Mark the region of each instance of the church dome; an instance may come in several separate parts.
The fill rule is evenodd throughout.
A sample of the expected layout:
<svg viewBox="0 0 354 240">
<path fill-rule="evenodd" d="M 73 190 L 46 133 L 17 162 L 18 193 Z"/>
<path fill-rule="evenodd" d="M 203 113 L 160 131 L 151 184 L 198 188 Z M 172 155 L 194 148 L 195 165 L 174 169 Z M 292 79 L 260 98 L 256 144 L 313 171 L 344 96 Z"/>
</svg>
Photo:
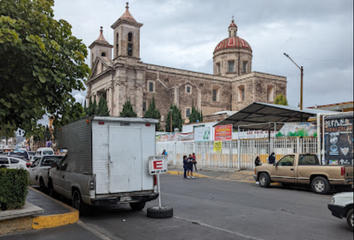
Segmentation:
<svg viewBox="0 0 354 240">
<path fill-rule="evenodd" d="M 230 37 L 224 39 L 220 42 L 217 45 L 214 51 L 214 53 L 221 50 L 228 49 L 236 48 L 237 49 L 248 49 L 248 50 L 252 51 L 251 47 L 247 41 L 239 37 Z"/>
</svg>

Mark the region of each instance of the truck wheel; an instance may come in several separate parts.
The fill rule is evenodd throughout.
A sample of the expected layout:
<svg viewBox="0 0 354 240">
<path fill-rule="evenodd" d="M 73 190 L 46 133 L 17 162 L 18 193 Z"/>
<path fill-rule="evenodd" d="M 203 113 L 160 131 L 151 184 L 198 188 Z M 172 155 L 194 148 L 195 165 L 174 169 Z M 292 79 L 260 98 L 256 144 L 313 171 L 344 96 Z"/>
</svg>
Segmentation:
<svg viewBox="0 0 354 240">
<path fill-rule="evenodd" d="M 40 191 L 45 192 L 47 191 L 47 187 L 46 189 L 43 179 L 44 178 L 40 178 L 39 185 L 40 183 Z"/>
<path fill-rule="evenodd" d="M 82 215 L 86 215 L 88 211 L 87 207 L 83 201 L 82 200 L 81 195 L 79 190 L 74 190 L 73 194 L 72 195 L 72 207 L 78 210 L 81 216 Z"/>
<path fill-rule="evenodd" d="M 169 218 L 173 216 L 173 208 L 167 207 L 160 207 L 162 208 L 156 207 L 151 207 L 147 209 L 147 217 L 154 218 Z"/>
<path fill-rule="evenodd" d="M 49 181 L 48 185 L 49 191 L 48 189 L 49 195 L 49 196 L 53 198 L 57 198 L 58 196 L 53 187 L 53 185 L 51 181 Z"/>
<path fill-rule="evenodd" d="M 354 229 L 354 216 L 353 209 L 351 209 L 347 214 L 347 218 L 346 216 L 348 225 L 353 231 Z"/>
<path fill-rule="evenodd" d="M 261 174 L 259 178 L 259 185 L 262 187 L 268 188 L 270 185 L 270 179 L 268 174 L 266 173 L 261 173 Z"/>
<path fill-rule="evenodd" d="M 133 211 L 141 211 L 145 206 L 145 202 L 136 202 L 134 203 L 129 203 L 130 206 Z"/>
<path fill-rule="evenodd" d="M 312 191 L 319 194 L 325 194 L 329 192 L 330 188 L 330 186 L 327 179 L 323 177 L 316 177 L 312 180 L 311 185 Z"/>
</svg>

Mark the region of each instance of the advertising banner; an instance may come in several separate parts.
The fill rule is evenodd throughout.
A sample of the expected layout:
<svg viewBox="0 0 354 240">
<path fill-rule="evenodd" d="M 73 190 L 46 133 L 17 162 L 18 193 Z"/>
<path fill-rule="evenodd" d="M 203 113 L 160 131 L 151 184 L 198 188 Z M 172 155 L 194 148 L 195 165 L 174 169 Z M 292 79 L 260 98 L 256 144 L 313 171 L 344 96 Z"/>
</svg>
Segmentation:
<svg viewBox="0 0 354 240">
<path fill-rule="evenodd" d="M 215 128 L 214 141 L 231 141 L 232 139 L 232 128 L 233 130 L 231 123 L 230 125 L 226 125 L 216 126 Z"/>
<path fill-rule="evenodd" d="M 325 159 L 329 165 L 353 165 L 353 115 L 337 115 L 335 116 L 330 116 L 325 118 Z"/>
<path fill-rule="evenodd" d="M 210 132 L 210 127 L 197 127 L 199 128 L 195 128 L 194 138 L 196 142 L 206 142 L 210 141 L 210 135 L 211 137 Z"/>
</svg>

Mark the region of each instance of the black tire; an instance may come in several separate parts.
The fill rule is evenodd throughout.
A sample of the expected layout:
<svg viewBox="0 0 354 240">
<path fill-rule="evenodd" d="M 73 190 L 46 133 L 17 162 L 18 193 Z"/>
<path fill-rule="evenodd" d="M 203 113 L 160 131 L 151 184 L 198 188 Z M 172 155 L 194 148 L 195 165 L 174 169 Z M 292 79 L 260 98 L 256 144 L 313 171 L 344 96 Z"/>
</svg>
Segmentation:
<svg viewBox="0 0 354 240">
<path fill-rule="evenodd" d="M 315 177 L 311 182 L 311 187 L 312 191 L 318 194 L 327 194 L 330 190 L 330 186 L 328 180 L 326 178 L 322 177 L 318 176 L 320 177 Z"/>
<path fill-rule="evenodd" d="M 259 184 L 261 187 L 268 188 L 270 185 L 270 178 L 268 174 L 266 173 L 261 173 L 259 177 Z"/>
<path fill-rule="evenodd" d="M 347 223 L 350 229 L 354 230 L 354 216 L 353 209 L 352 209 L 347 213 L 346 220 L 347 218 Z"/>
<path fill-rule="evenodd" d="M 151 207 L 147 209 L 147 217 L 154 218 L 169 218 L 173 216 L 173 208 L 167 207 L 160 207 L 162 208 L 156 207 Z"/>
<path fill-rule="evenodd" d="M 79 211 L 80 215 L 86 215 L 88 213 L 88 209 L 86 205 L 82 200 L 81 194 L 79 190 L 75 189 L 73 192 L 72 197 L 72 207 Z"/>
<path fill-rule="evenodd" d="M 40 186 L 40 191 L 44 192 L 44 194 L 47 190 L 47 187 L 46 189 L 43 179 L 44 178 L 40 178 L 39 184 Z"/>
<path fill-rule="evenodd" d="M 141 211 L 145 206 L 145 202 L 136 202 L 134 203 L 129 203 L 130 206 L 133 211 Z"/>
<path fill-rule="evenodd" d="M 58 196 L 58 195 L 55 191 L 53 187 L 53 185 L 51 181 L 52 180 L 49 180 L 48 187 L 48 192 L 49 196 L 53 198 L 57 198 Z"/>
</svg>

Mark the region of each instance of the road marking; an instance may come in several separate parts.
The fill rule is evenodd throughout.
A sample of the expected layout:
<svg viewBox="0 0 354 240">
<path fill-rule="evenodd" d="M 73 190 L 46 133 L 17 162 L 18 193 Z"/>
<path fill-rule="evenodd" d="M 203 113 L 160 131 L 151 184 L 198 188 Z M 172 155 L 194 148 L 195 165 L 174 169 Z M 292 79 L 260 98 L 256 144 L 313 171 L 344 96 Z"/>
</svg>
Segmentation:
<svg viewBox="0 0 354 240">
<path fill-rule="evenodd" d="M 179 219 L 184 220 L 190 222 L 194 224 L 196 224 L 207 227 L 220 231 L 226 232 L 230 234 L 236 235 L 247 239 L 262 240 L 264 240 L 263 239 L 251 236 L 249 236 L 236 232 L 221 228 L 204 223 L 195 220 L 191 220 L 176 216 L 173 217 Z"/>
<path fill-rule="evenodd" d="M 105 232 L 104 230 L 99 228 L 98 226 L 91 224 L 86 224 L 80 220 L 76 223 L 85 229 L 89 231 L 95 235 L 103 240 L 124 240 L 124 239 L 117 236 L 112 236 L 111 234 L 107 233 L 106 233 L 107 235 L 101 232 Z M 98 230 L 99 229 L 101 230 Z M 108 236 L 109 235 L 111 236 Z"/>
</svg>

